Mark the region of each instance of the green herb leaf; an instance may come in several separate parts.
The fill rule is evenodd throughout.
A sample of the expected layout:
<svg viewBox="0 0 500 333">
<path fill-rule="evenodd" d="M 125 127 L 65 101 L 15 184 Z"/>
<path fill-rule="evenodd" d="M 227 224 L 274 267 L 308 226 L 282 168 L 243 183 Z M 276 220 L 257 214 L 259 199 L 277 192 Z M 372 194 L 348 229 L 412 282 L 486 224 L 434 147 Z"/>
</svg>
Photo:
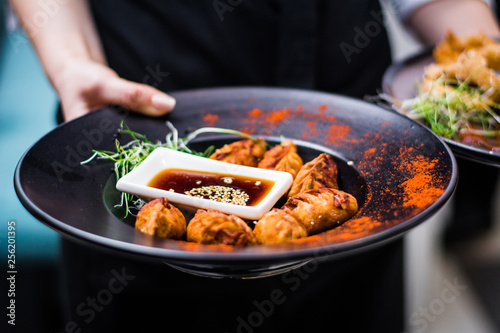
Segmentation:
<svg viewBox="0 0 500 333">
<path fill-rule="evenodd" d="M 80 163 L 85 164 L 95 159 L 102 159 L 114 161 L 114 171 L 117 180 L 124 176 L 138 166 L 158 147 L 163 147 L 208 158 L 215 150 L 215 146 L 210 146 L 203 152 L 198 152 L 194 151 L 187 146 L 189 142 L 204 133 L 221 133 L 238 135 L 248 139 L 257 140 L 247 134 L 236 130 L 220 128 L 208 127 L 201 128 L 191 133 L 185 138 L 179 138 L 178 131 L 170 122 L 165 122 L 170 131 L 166 136 L 165 142 L 152 142 L 143 134 L 133 131 L 122 121 L 118 132 L 129 135 L 133 139 L 123 146 L 117 138 L 115 141 L 116 152 L 109 151 L 93 150 L 94 154 L 88 159 Z M 126 212 L 124 218 L 130 214 L 134 215 L 132 208 L 139 210 L 146 203 L 132 194 L 122 192 L 121 197 L 121 201 L 115 208 L 124 207 Z"/>
<path fill-rule="evenodd" d="M 430 91 L 425 93 L 419 91 L 415 98 L 402 101 L 395 100 L 391 97 L 383 94 L 380 95 L 381 98 L 391 103 L 395 109 L 411 118 L 422 122 L 426 124 L 437 134 L 445 138 L 457 140 L 459 132 L 464 129 L 474 129 L 476 134 L 486 135 L 491 135 L 492 131 L 497 132 L 500 127 L 500 118 L 497 112 L 500 108 L 500 105 L 494 102 L 488 98 L 487 94 L 478 88 L 467 83 L 448 79 L 439 79 L 434 82 Z"/>
</svg>

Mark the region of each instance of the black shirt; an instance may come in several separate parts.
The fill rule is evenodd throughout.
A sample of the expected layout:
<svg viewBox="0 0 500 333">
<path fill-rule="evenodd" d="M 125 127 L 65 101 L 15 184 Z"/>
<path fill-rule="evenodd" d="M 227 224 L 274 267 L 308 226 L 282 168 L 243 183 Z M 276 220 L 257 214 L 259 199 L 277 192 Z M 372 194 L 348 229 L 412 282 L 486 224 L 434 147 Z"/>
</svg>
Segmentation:
<svg viewBox="0 0 500 333">
<path fill-rule="evenodd" d="M 378 2 L 367 0 L 348 1 L 280 0 L 184 0 L 180 1 L 128 0 L 120 1 L 98 0 L 90 2 L 110 66 L 126 79 L 149 84 L 167 92 L 194 88 L 247 85 L 292 87 L 328 91 L 359 97 L 375 93 L 381 82 L 382 74 L 390 62 L 390 52 Z M 161 328 L 169 332 L 320 332 L 326 328 L 341 332 L 399 332 L 403 331 L 402 241 L 398 241 L 363 255 L 319 264 L 282 275 L 258 279 L 209 279 L 180 272 L 160 262 L 155 263 L 102 253 L 65 240 L 62 251 L 64 264 L 66 323 L 73 323 L 84 332 L 106 332 L 125 331 L 148 332 Z M 132 280 L 104 306 L 93 312 L 86 307 L 87 301 L 96 295 L 102 295 L 116 272 L 126 274 Z M 276 291 L 284 296 L 276 304 L 271 302 Z"/>
<path fill-rule="evenodd" d="M 390 51 L 379 2 L 370 0 L 343 1 L 311 0 L 251 0 L 185 0 L 181 1 L 127 0 L 118 2 L 110 0 L 91 1 L 93 15 L 110 65 L 120 76 L 133 81 L 147 83 L 167 92 L 175 90 L 220 86 L 240 86 L 245 85 L 294 87 L 339 93 L 362 98 L 365 94 L 375 94 L 384 71 L 390 63 Z"/>
</svg>

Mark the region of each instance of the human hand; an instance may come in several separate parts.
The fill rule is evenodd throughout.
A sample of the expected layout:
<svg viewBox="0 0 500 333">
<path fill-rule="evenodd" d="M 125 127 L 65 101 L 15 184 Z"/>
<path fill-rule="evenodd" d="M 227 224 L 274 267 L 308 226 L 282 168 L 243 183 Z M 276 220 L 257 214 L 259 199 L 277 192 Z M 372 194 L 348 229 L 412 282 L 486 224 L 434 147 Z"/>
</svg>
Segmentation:
<svg viewBox="0 0 500 333">
<path fill-rule="evenodd" d="M 57 78 L 53 80 L 54 86 L 60 97 L 64 118 L 67 122 L 104 106 L 115 105 L 150 116 L 161 116 L 172 110 L 175 105 L 175 99 L 164 93 L 148 85 L 132 82 L 121 78 L 111 69 L 103 64 L 86 60 L 72 61 L 70 65 L 66 65 Z"/>
<path fill-rule="evenodd" d="M 496 38 L 500 37 L 500 28 L 495 14 L 490 7 L 485 1 L 465 0 L 460 1 L 450 0 L 424 2 L 414 10 L 407 20 L 408 25 L 418 37 L 420 41 L 425 44 L 432 45 L 438 43 L 444 39 L 448 31 L 452 31 L 458 36 L 466 36 L 472 34 L 485 33 L 491 37 Z"/>
</svg>

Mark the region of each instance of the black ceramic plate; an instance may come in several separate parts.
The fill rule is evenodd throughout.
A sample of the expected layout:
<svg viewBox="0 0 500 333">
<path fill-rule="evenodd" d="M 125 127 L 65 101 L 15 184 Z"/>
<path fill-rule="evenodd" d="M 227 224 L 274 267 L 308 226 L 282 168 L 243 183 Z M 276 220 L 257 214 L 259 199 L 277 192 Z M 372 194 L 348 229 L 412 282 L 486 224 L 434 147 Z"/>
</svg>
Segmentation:
<svg viewBox="0 0 500 333">
<path fill-rule="evenodd" d="M 434 61 L 432 55 L 432 49 L 428 49 L 401 61 L 395 63 L 388 68 L 383 77 L 383 91 L 399 100 L 409 99 L 416 96 L 416 92 L 415 88 L 417 83 L 422 77 L 425 67 Z M 494 152 L 479 148 L 470 146 L 447 138 L 443 138 L 457 156 L 473 161 L 498 167 L 500 166 L 500 153 Z"/>
<path fill-rule="evenodd" d="M 202 275 L 243 277 L 268 275 L 290 269 L 311 260 L 343 255 L 367 249 L 400 236 L 435 213 L 450 197 L 455 187 L 457 178 L 454 158 L 445 144 L 426 128 L 396 113 L 365 102 L 330 94 L 297 90 L 270 88 L 231 88 L 188 91 L 175 93 L 177 104 L 176 110 L 163 119 L 149 118 L 109 108 L 97 111 L 58 127 L 34 144 L 19 162 L 15 175 L 15 187 L 20 200 L 34 216 L 63 235 L 88 244 L 150 259 L 159 259 L 179 269 Z M 306 161 L 325 151 L 333 155 L 338 164 L 340 188 L 357 197 L 360 208 L 359 214 L 341 226 L 323 233 L 281 245 L 261 245 L 248 247 L 208 246 L 182 241 L 168 240 L 144 234 L 134 229 L 132 220 L 123 218 L 112 208 L 119 195 L 113 187 L 112 163 L 105 161 L 94 161 L 86 165 L 79 164 L 91 155 L 91 149 L 113 150 L 116 130 L 123 118 L 131 129 L 146 134 L 152 140 L 163 140 L 168 131 L 164 120 L 170 120 L 182 135 L 199 127 L 212 126 L 244 130 L 256 136 L 263 136 L 271 143 L 279 141 L 281 137 L 295 139 L 300 153 Z M 211 135 L 199 138 L 193 145 L 200 150 L 210 144 L 221 145 L 232 138 Z M 120 140 L 127 142 L 129 138 L 122 136 Z"/>
</svg>

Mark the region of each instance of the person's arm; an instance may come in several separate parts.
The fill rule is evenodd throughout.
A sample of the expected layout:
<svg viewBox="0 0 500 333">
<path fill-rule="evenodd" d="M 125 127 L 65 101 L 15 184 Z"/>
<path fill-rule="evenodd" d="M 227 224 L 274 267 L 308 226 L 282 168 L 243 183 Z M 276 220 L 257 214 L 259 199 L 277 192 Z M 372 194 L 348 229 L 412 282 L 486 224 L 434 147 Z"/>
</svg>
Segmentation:
<svg viewBox="0 0 500 333">
<path fill-rule="evenodd" d="M 172 110 L 175 105 L 175 100 L 166 94 L 150 86 L 132 82 L 119 78 L 116 73 L 107 66 L 104 54 L 86 0 L 73 0 L 62 3 L 55 2 L 49 16 L 42 6 L 42 2 L 35 0 L 10 0 L 36 50 L 45 71 L 61 100 L 65 120 L 73 119 L 101 107 L 112 104 L 122 106 L 131 110 L 154 116 L 160 116 Z"/>
<path fill-rule="evenodd" d="M 457 35 L 462 36 L 474 33 L 482 32 L 492 37 L 500 37 L 500 29 L 495 15 L 489 6 L 481 0 L 435 0 L 427 3 L 418 8 L 408 17 L 407 23 L 423 43 L 428 44 L 433 44 L 443 40 L 447 30 L 451 30 Z"/>
</svg>

